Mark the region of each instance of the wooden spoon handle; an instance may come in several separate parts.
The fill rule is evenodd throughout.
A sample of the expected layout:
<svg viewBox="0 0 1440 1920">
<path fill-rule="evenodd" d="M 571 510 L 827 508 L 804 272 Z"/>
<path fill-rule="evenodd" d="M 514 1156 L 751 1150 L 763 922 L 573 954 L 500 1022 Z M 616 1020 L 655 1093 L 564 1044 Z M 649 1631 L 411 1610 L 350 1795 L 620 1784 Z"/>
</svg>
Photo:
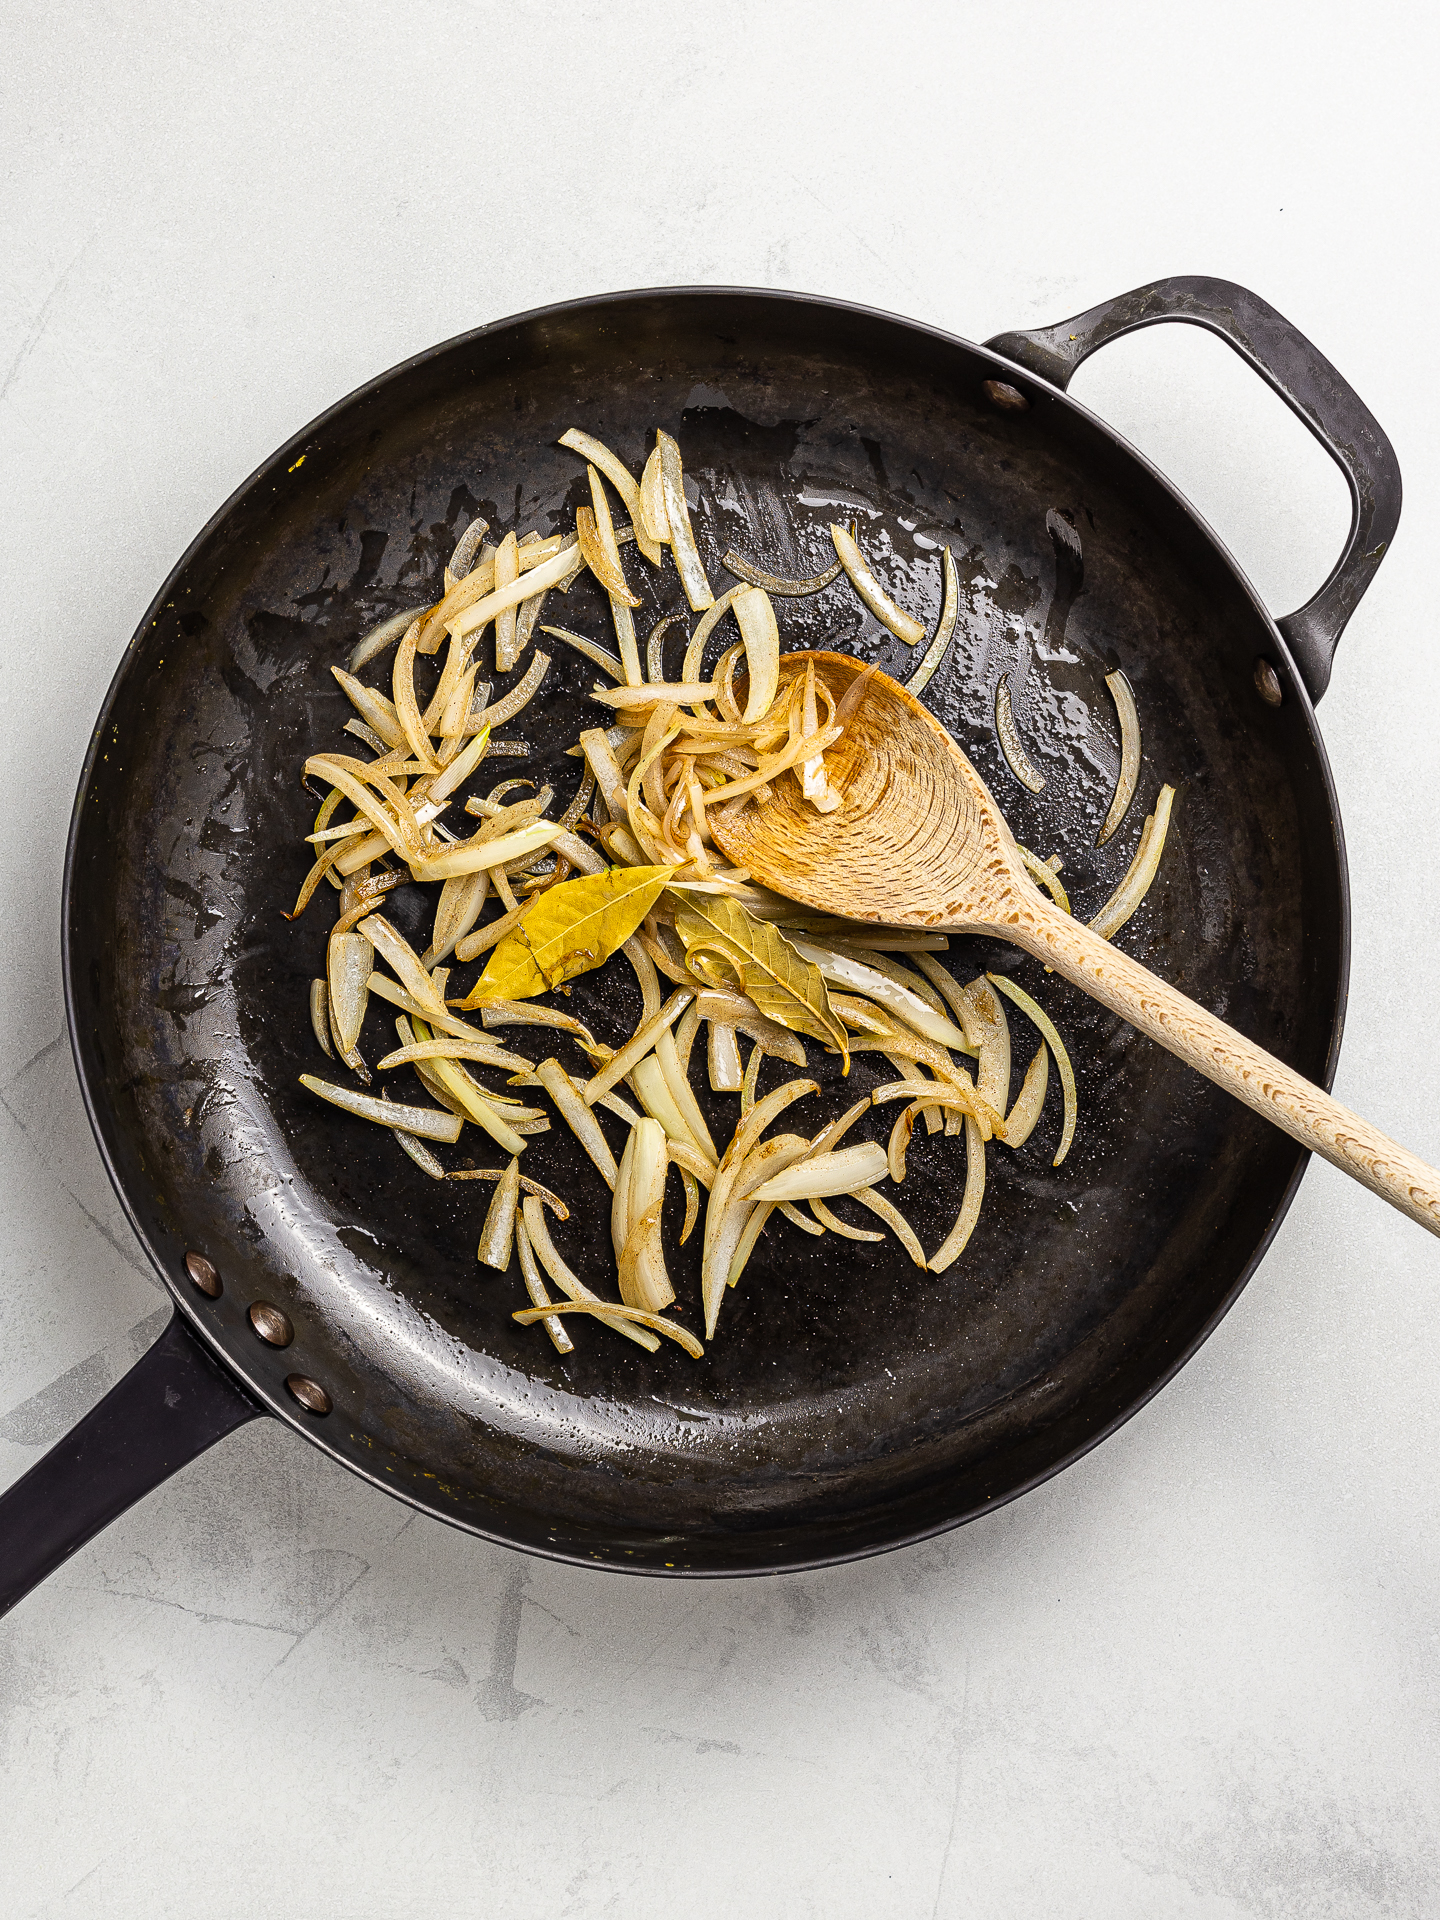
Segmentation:
<svg viewBox="0 0 1440 1920">
<path fill-rule="evenodd" d="M 1192 1067 L 1435 1234 L 1440 1235 L 1440 1174 L 1323 1091 L 1078 921 L 1038 901 L 1020 923 L 998 929 Z"/>
</svg>

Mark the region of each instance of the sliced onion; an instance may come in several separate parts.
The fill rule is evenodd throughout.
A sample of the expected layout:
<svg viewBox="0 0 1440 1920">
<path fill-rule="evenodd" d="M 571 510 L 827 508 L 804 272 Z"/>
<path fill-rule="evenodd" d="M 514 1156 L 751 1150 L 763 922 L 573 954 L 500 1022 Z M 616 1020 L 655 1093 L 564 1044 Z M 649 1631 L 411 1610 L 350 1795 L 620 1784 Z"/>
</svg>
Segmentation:
<svg viewBox="0 0 1440 1920">
<path fill-rule="evenodd" d="M 385 1101 L 325 1081 L 309 1074 L 302 1074 L 298 1080 L 311 1092 L 354 1115 L 393 1129 L 398 1128 L 421 1137 L 453 1144 L 458 1140 L 461 1128 L 460 1117 L 432 1109 Z"/>
<path fill-rule="evenodd" d="M 446 1012 L 443 999 L 437 994 L 429 973 L 408 943 L 382 914 L 373 913 L 359 923 L 358 931 L 394 971 L 409 994 L 424 1008 L 430 1008 L 442 1018 Z"/>
<path fill-rule="evenodd" d="M 880 585 L 857 543 L 842 526 L 831 524 L 830 532 L 837 555 L 861 599 L 883 626 L 912 648 L 925 639 L 925 625 L 898 607 Z"/>
<path fill-rule="evenodd" d="M 833 952 L 860 962 L 917 997 L 941 1018 L 945 1018 L 945 1003 L 928 979 L 892 958 L 883 949 L 859 948 L 846 938 L 825 942 Z M 956 1050 L 967 1051 L 969 1046 L 961 1046 Z"/>
<path fill-rule="evenodd" d="M 689 1065 L 695 1040 L 697 1036 L 701 1018 L 697 999 L 686 1011 L 674 1031 L 674 1040 L 676 1056 L 680 1071 L 688 1079 Z"/>
<path fill-rule="evenodd" d="M 418 881 L 442 880 L 481 869 L 494 870 L 549 846 L 561 830 L 556 823 L 537 821 L 530 826 L 492 841 L 480 843 L 477 836 L 437 855 L 409 861 L 412 873 Z"/>
<path fill-rule="evenodd" d="M 792 936 L 793 943 L 802 957 L 816 966 L 827 981 L 863 994 L 895 1014 L 914 1030 L 940 1046 L 969 1051 L 966 1036 L 950 1019 L 927 1004 L 918 993 L 871 965 Z"/>
<path fill-rule="evenodd" d="M 967 1156 L 966 1182 L 960 1210 L 949 1235 L 926 1264 L 932 1272 L 943 1272 L 964 1251 L 978 1221 L 983 1200 L 985 1184 L 985 1145 L 980 1129 L 972 1117 L 967 1116 L 965 1128 Z"/>
<path fill-rule="evenodd" d="M 1077 1109 L 1076 1083 L 1068 1053 L 1058 1032 L 1050 1018 L 1031 996 L 1006 977 L 990 972 L 986 977 L 992 985 L 1018 1005 L 1040 1032 L 1053 1054 L 1060 1075 L 1064 1097 L 1064 1118 L 1061 1141 L 1052 1165 L 1058 1167 L 1066 1157 L 1075 1132 Z"/>
<path fill-rule="evenodd" d="M 550 589 L 542 589 L 520 603 L 517 612 L 516 647 L 516 659 L 521 655 L 531 640 Z"/>
<path fill-rule="evenodd" d="M 755 1104 L 758 1088 L 758 1074 L 764 1058 L 764 1049 L 757 1043 L 753 1048 L 742 1080 L 741 1095 L 741 1115 L 746 1117 Z"/>
<path fill-rule="evenodd" d="M 641 684 L 645 678 L 640 662 L 631 607 L 623 599 L 612 593 L 609 598 L 618 651 L 627 684 L 633 686 Z"/>
<path fill-rule="evenodd" d="M 665 633 L 671 626 L 684 623 L 684 614 L 674 613 L 663 617 L 652 629 L 646 641 L 646 677 L 652 683 L 664 682 L 663 659 L 663 642 Z"/>
<path fill-rule="evenodd" d="M 947 546 L 943 549 L 944 598 L 935 636 L 916 669 L 905 684 L 909 692 L 917 697 L 944 661 L 953 640 L 958 614 L 958 575 L 951 549 Z"/>
<path fill-rule="evenodd" d="M 741 1229 L 735 1237 L 735 1244 L 727 1271 L 727 1284 L 732 1287 L 737 1284 L 775 1208 L 768 1204 L 741 1210 Z"/>
<path fill-rule="evenodd" d="M 659 1035 L 673 1024 L 695 996 L 691 991 L 680 989 L 672 994 L 653 1018 L 643 1023 L 633 1037 L 581 1091 L 587 1104 L 593 1107 L 600 1098 L 618 1084 L 651 1049 Z"/>
<path fill-rule="evenodd" d="M 535 1196 L 561 1220 L 568 1219 L 569 1211 L 564 1202 L 549 1189 L 522 1174 L 520 1180 L 521 1193 Z M 447 1173 L 446 1179 L 457 1181 L 469 1181 L 474 1180 L 497 1181 L 504 1177 L 504 1169 L 486 1169 L 464 1168 Z"/>
<path fill-rule="evenodd" d="M 667 703 L 689 706 L 716 698 L 716 685 L 712 682 L 692 682 L 656 684 L 643 683 L 636 685 L 626 685 L 609 688 L 593 687 L 589 697 L 634 716 L 634 723 L 638 725 L 645 710 Z"/>
<path fill-rule="evenodd" d="M 743 583 L 779 597 L 807 597 L 818 593 L 838 578 L 843 569 L 839 559 L 817 576 L 791 579 L 769 573 L 730 550 L 722 556 L 721 565 Z"/>
<path fill-rule="evenodd" d="M 414 670 L 419 623 L 415 622 L 404 635 L 397 651 L 392 677 L 392 697 L 398 722 L 410 751 L 421 765 L 432 771 L 439 770 L 430 741 L 426 715 L 422 717 L 414 684 Z M 458 673 L 458 657 L 452 647 L 451 660 L 457 664 L 447 663 L 447 672 Z M 437 704 L 437 711 L 442 708 L 449 691 L 443 686 L 436 691 L 441 696 Z"/>
<path fill-rule="evenodd" d="M 373 627 L 356 643 L 348 662 L 349 674 L 356 674 L 366 664 L 399 640 L 415 619 L 422 619 L 433 610 L 429 605 L 410 608 L 388 617 Z"/>
<path fill-rule="evenodd" d="M 617 683 L 625 682 L 625 670 L 619 657 L 597 643 L 564 628 L 547 625 L 541 629 L 548 635 L 565 643 L 611 675 Z"/>
<path fill-rule="evenodd" d="M 550 1279 L 577 1306 L 591 1310 L 608 1325 L 650 1352 L 658 1351 L 659 1341 L 642 1325 L 634 1324 L 639 1315 L 599 1298 L 570 1269 L 553 1245 L 539 1200 L 527 1195 L 521 1209 L 524 1225 L 534 1254 Z M 542 1317 L 536 1311 L 529 1318 Z"/>
<path fill-rule="evenodd" d="M 309 1005 L 312 1028 L 317 1042 L 327 1057 L 334 1058 L 329 1031 L 329 1012 L 328 987 L 326 979 L 313 979 L 310 986 Z"/>
<path fill-rule="evenodd" d="M 640 605 L 639 598 L 632 593 L 626 580 L 615 536 L 614 524 L 599 476 L 593 466 L 587 466 L 592 503 L 590 508 L 581 507 L 576 514 L 576 530 L 581 552 L 586 564 L 610 597 L 628 607 Z"/>
<path fill-rule="evenodd" d="M 516 717 L 533 699 L 546 676 L 550 663 L 550 656 L 537 652 L 522 678 L 509 692 L 483 710 L 485 724 L 495 729 Z"/>
<path fill-rule="evenodd" d="M 637 1119 L 627 1135 L 613 1184 L 610 1221 L 612 1247 L 618 1264 L 629 1236 L 631 1220 L 629 1201 L 631 1176 L 635 1154 Z"/>
<path fill-rule="evenodd" d="M 658 977 L 653 961 L 638 940 L 632 935 L 619 949 L 634 968 L 642 996 L 642 1010 L 635 1034 L 654 1020 L 661 1008 L 661 1000 Z"/>
<path fill-rule="evenodd" d="M 1049 894 L 1063 912 L 1071 912 L 1069 898 L 1058 878 L 1057 870 L 1047 861 L 1042 861 L 1029 850 L 1016 844 L 1026 870 Z"/>
<path fill-rule="evenodd" d="M 455 957 L 463 963 L 468 962 L 495 945 L 521 923 L 534 906 L 538 896 L 533 896 L 508 910 L 500 919 L 456 942 Z M 486 1005 L 478 981 L 470 996 L 459 1004 L 463 1009 L 470 1010 Z"/>
<path fill-rule="evenodd" d="M 671 1139 L 668 1149 L 671 1162 L 684 1172 L 693 1175 L 700 1185 L 708 1189 L 712 1186 L 717 1167 L 704 1154 L 681 1142 Z M 602 1104 L 609 1105 L 615 1096 L 608 1096 Z M 634 1114 L 631 1118 L 631 1124 L 640 1117 Z"/>
<path fill-rule="evenodd" d="M 682 462 L 677 442 L 665 432 L 657 430 L 657 443 L 661 456 L 662 493 L 671 547 L 678 573 L 692 611 L 703 611 L 713 604 L 714 598 L 695 542 L 685 495 Z"/>
<path fill-rule="evenodd" d="M 707 988 L 697 998 L 699 1016 L 720 1027 L 731 1027 L 745 1034 L 755 1042 L 763 1054 L 781 1058 L 798 1067 L 805 1067 L 807 1060 L 803 1043 L 796 1035 L 765 1016 L 748 996 L 725 989 Z"/>
<path fill-rule="evenodd" d="M 1044 778 L 1032 764 L 1021 741 L 1015 724 L 1009 682 L 1009 672 L 1001 675 L 996 691 L 995 704 L 995 724 L 998 737 L 1007 761 L 1017 780 L 1032 792 L 1039 793 L 1046 784 Z"/>
<path fill-rule="evenodd" d="M 823 1225 L 816 1221 L 808 1219 L 791 1202 L 780 1202 L 775 1209 L 790 1223 L 810 1235 L 822 1237 L 826 1230 Z"/>
<path fill-rule="evenodd" d="M 447 1008 L 438 1008 L 427 1002 L 423 1004 L 387 976 L 372 971 L 368 983 L 369 991 L 388 1001 L 413 1018 L 417 1018 L 461 1039 L 483 1041 L 486 1037 L 479 1029 L 459 1018 Z"/>
<path fill-rule="evenodd" d="M 1114 700 L 1121 729 L 1121 760 L 1112 801 L 1096 840 L 1097 847 L 1104 845 L 1122 822 L 1134 796 L 1141 766 L 1141 730 L 1133 691 L 1126 675 L 1118 670 L 1107 676 L 1106 683 Z"/>
<path fill-rule="evenodd" d="M 445 1168 L 423 1142 L 403 1129 L 397 1128 L 391 1130 L 394 1138 L 403 1151 L 429 1178 L 443 1181 L 446 1177 Z"/>
<path fill-rule="evenodd" d="M 482 1025 L 487 1030 L 513 1025 L 551 1028 L 571 1034 L 583 1050 L 595 1057 L 609 1058 L 613 1050 L 596 1041 L 588 1028 L 574 1016 L 557 1009 L 530 1002 L 492 1000 L 484 1003 L 479 1011 Z"/>
<path fill-rule="evenodd" d="M 1102 938 L 1111 939 L 1140 906 L 1156 875 L 1168 832 L 1175 790 L 1167 784 L 1161 787 L 1153 814 L 1147 817 L 1139 846 L 1130 867 L 1110 898 L 1089 924 Z"/>
<path fill-rule="evenodd" d="M 357 932 L 330 937 L 327 954 L 328 996 L 340 1053 L 345 1056 L 356 1048 L 368 1003 L 368 981 L 373 966 L 374 948 L 370 940 Z"/>
<path fill-rule="evenodd" d="M 497 613 L 495 624 L 495 666 L 497 674 L 509 672 L 517 656 L 516 639 L 517 623 L 516 608 L 518 602 Z M 497 590 L 510 585 L 519 579 L 519 555 L 517 538 L 512 530 L 499 545 L 495 557 L 495 586 Z"/>
<path fill-rule="evenodd" d="M 1017 1148 L 1025 1144 L 1039 1119 L 1048 1087 L 1048 1068 L 1049 1052 L 1042 1042 L 1027 1070 L 1021 1091 L 1005 1120 L 1004 1131 L 1000 1136 L 1008 1146 Z"/>
<path fill-rule="evenodd" d="M 521 571 L 518 579 L 504 587 L 494 589 L 443 622 L 452 637 L 463 640 L 479 632 L 502 611 L 543 590 L 560 585 L 575 565 L 573 550 L 561 546 L 531 568 L 526 565 L 531 556 L 539 553 L 540 547 L 521 555 Z M 456 593 L 460 593 L 467 583 L 462 582 Z"/>
<path fill-rule="evenodd" d="M 651 563 L 658 566 L 662 560 L 661 550 L 644 519 L 640 487 L 622 461 L 604 444 L 578 429 L 569 429 L 557 443 L 575 451 L 603 473 L 619 494 L 633 523 L 635 540 Z"/>
<path fill-rule="evenodd" d="M 733 1201 L 733 1190 L 745 1157 L 766 1127 L 795 1100 L 819 1091 L 818 1084 L 809 1078 L 796 1078 L 755 1103 L 743 1117 L 720 1163 L 707 1206 L 705 1228 L 705 1250 L 702 1262 L 702 1296 L 706 1318 L 706 1337 L 711 1338 L 730 1272 L 731 1261 L 749 1213 L 749 1201 Z"/>
<path fill-rule="evenodd" d="M 457 941 L 470 932 L 479 918 L 490 889 L 490 875 L 481 871 L 474 874 L 456 877 L 444 883 L 434 917 L 431 945 L 421 963 L 433 966 L 450 955 Z"/>
<path fill-rule="evenodd" d="M 595 775 L 597 786 L 613 821 L 628 820 L 627 782 L 606 731 L 599 729 L 585 729 L 580 735 L 580 741 L 587 763 Z"/>
<path fill-rule="evenodd" d="M 403 1046 L 377 1062 L 377 1071 L 386 1071 L 421 1060 L 469 1061 L 493 1067 L 509 1069 L 518 1076 L 526 1075 L 525 1084 L 534 1084 L 528 1060 L 488 1041 L 463 1040 L 445 1036 Z"/>
<path fill-rule="evenodd" d="M 466 577 L 474 565 L 489 524 L 483 517 L 477 516 L 469 524 L 461 535 L 452 554 L 447 570 L 455 582 Z"/>
<path fill-rule="evenodd" d="M 336 1020 L 336 1012 L 329 995 L 327 982 L 327 1016 L 335 1055 L 357 1075 L 365 1086 L 370 1086 L 374 1078 L 358 1050 L 358 1046 L 347 1048 L 343 1046 Z"/>
<path fill-rule="evenodd" d="M 494 745 L 487 725 L 479 730 L 471 741 L 441 773 L 430 784 L 431 801 L 444 800 L 467 780 Z"/>
<path fill-rule="evenodd" d="M 779 679 L 779 636 L 773 605 L 763 590 L 748 586 L 734 599 L 733 610 L 744 644 L 750 686 L 743 718 L 745 724 L 754 724 L 766 714 L 775 701 Z"/>
<path fill-rule="evenodd" d="M 682 669 L 682 679 L 688 683 L 700 680 L 704 649 L 711 633 L 724 615 L 734 604 L 740 594 L 746 590 L 743 582 L 712 601 L 694 629 L 689 641 Z"/>
<path fill-rule="evenodd" d="M 694 1360 L 703 1357 L 704 1349 L 701 1343 L 681 1325 L 651 1312 L 593 1300 L 571 1300 L 546 1307 L 534 1307 L 513 1312 L 511 1318 L 521 1324 L 530 1324 L 537 1320 L 561 1314 L 586 1313 L 614 1326 L 617 1331 L 631 1331 L 629 1323 L 634 1323 L 635 1330 L 654 1329 L 669 1334 Z"/>
<path fill-rule="evenodd" d="M 619 1290 L 624 1304 L 657 1314 L 674 1301 L 675 1295 L 666 1273 L 660 1230 L 666 1171 L 668 1166 L 665 1128 L 656 1120 L 647 1116 L 633 1128 L 626 1152 L 629 1159 L 628 1189 L 625 1196 L 626 1229 L 619 1261 Z"/>
<path fill-rule="evenodd" d="M 831 1210 L 822 1199 L 814 1198 L 808 1204 L 817 1221 L 825 1228 L 853 1241 L 877 1243 L 884 1240 L 883 1233 L 857 1228 L 844 1221 Z"/>
<path fill-rule="evenodd" d="M 424 1061 L 425 1069 L 459 1104 L 467 1117 L 489 1134 L 505 1152 L 516 1155 L 522 1152 L 524 1143 L 521 1134 L 459 1063 L 449 1059 L 438 1057 Z"/>
<path fill-rule="evenodd" d="M 332 674 L 363 720 L 384 743 L 385 747 L 392 750 L 402 746 L 405 738 L 393 702 L 378 692 L 364 685 L 339 667 L 331 667 Z"/>
<path fill-rule="evenodd" d="M 748 1154 L 736 1177 L 733 1192 L 736 1199 L 748 1198 L 765 1182 L 810 1154 L 811 1142 L 801 1135 L 780 1134 L 763 1141 Z"/>
<path fill-rule="evenodd" d="M 536 1066 L 537 1076 L 559 1111 L 609 1187 L 614 1188 L 618 1171 L 614 1157 L 592 1110 L 595 1103 L 571 1078 L 558 1060 L 552 1057 Z"/>
<path fill-rule="evenodd" d="M 678 1242 L 683 1247 L 688 1240 L 699 1218 L 700 1206 L 699 1194 L 700 1186 L 698 1178 L 690 1168 L 681 1166 L 680 1171 L 686 1206 L 685 1215 Z"/>
<path fill-rule="evenodd" d="M 939 992 L 957 1018 L 966 1036 L 967 1052 L 978 1054 L 982 1033 L 973 1005 L 967 997 L 964 989 L 949 971 L 928 953 L 914 952 L 915 966 Z"/>
<path fill-rule="evenodd" d="M 551 1303 L 532 1250 L 523 1217 L 517 1217 L 515 1224 L 515 1244 L 527 1293 L 536 1306 L 549 1307 Z M 547 1314 L 542 1322 L 556 1350 L 563 1354 L 573 1351 L 573 1342 L 555 1314 Z"/>
<path fill-rule="evenodd" d="M 906 1177 L 906 1158 L 915 1120 L 924 1109 L 918 1103 L 903 1109 L 893 1125 L 885 1152 L 890 1178 L 898 1185 L 903 1183 Z"/>
<path fill-rule="evenodd" d="M 701 1149 L 714 1160 L 718 1160 L 718 1152 L 680 1060 L 675 1036 L 666 1030 L 656 1041 L 655 1054 L 672 1098 Z"/>
<path fill-rule="evenodd" d="M 997 1117 L 993 1131 L 1002 1132 L 1003 1117 L 1009 1106 L 1009 1092 L 1011 1073 L 1011 1048 L 1009 1028 L 1003 1004 L 984 978 L 977 978 L 964 989 L 965 997 L 973 1008 L 980 1031 L 980 1044 L 976 1083 L 981 1098 Z"/>
<path fill-rule="evenodd" d="M 663 468 L 661 449 L 656 445 L 646 462 L 640 483 L 641 515 L 653 539 L 659 544 L 668 544 L 670 540 L 669 521 L 665 506 Z"/>
<path fill-rule="evenodd" d="M 637 1064 L 628 1077 L 647 1115 L 660 1124 L 669 1138 L 702 1153 L 704 1149 L 699 1140 L 687 1124 L 668 1088 L 658 1060 L 652 1055 Z"/>
<path fill-rule="evenodd" d="M 709 1024 L 708 1047 L 708 1071 L 711 1088 L 718 1093 L 739 1093 L 742 1083 L 742 1072 L 735 1028 L 712 1019 Z"/>
<path fill-rule="evenodd" d="M 861 1187 L 850 1196 L 887 1223 L 910 1255 L 915 1264 L 923 1268 L 927 1265 L 921 1244 L 902 1214 L 892 1204 L 870 1187 Z"/>
<path fill-rule="evenodd" d="M 483 1225 L 477 1252 L 478 1262 L 501 1272 L 507 1271 L 510 1262 L 520 1193 L 518 1160 L 512 1157 L 494 1193 Z"/>
<path fill-rule="evenodd" d="M 355 718 L 351 718 L 345 722 L 342 730 L 359 739 L 375 753 L 382 756 L 389 751 L 385 741 L 365 723 Z"/>
</svg>

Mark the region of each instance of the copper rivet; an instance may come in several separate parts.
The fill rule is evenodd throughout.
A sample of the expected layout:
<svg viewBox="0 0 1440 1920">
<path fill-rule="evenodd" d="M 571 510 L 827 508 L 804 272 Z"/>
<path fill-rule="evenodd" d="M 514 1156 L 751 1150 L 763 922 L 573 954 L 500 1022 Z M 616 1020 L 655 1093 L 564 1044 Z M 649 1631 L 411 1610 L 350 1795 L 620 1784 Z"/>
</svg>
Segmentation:
<svg viewBox="0 0 1440 1920">
<path fill-rule="evenodd" d="M 292 1325 L 283 1311 L 268 1302 L 257 1302 L 249 1308 L 248 1317 L 257 1336 L 275 1348 L 283 1348 L 289 1345 L 294 1337 Z"/>
<path fill-rule="evenodd" d="M 1001 411 L 1020 412 L 1028 410 L 1031 404 L 1028 398 L 1014 386 L 997 380 L 986 380 L 982 385 L 982 390 L 992 405 Z"/>
<path fill-rule="evenodd" d="M 287 1376 L 285 1384 L 292 1397 L 309 1412 L 318 1416 L 329 1415 L 332 1405 L 330 1397 L 320 1385 L 311 1379 L 298 1373 Z"/>
<path fill-rule="evenodd" d="M 1267 659 L 1261 657 L 1256 660 L 1254 671 L 1254 682 L 1260 696 L 1270 707 L 1279 708 L 1284 700 L 1283 687 L 1273 666 Z"/>
<path fill-rule="evenodd" d="M 222 1291 L 221 1277 L 212 1262 L 198 1252 L 191 1251 L 186 1254 L 185 1264 L 188 1275 L 197 1289 L 211 1299 L 218 1298 Z"/>
</svg>

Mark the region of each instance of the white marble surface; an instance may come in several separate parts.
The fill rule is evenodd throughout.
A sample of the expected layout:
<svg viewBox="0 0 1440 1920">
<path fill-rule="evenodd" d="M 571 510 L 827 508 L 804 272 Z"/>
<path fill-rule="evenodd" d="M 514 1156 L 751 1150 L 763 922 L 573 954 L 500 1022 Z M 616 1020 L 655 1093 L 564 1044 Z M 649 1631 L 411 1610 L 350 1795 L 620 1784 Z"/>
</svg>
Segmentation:
<svg viewBox="0 0 1440 1920">
<path fill-rule="evenodd" d="M 62 1036 L 57 928 L 61 854 L 76 770 L 111 670 L 158 582 L 215 505 L 285 436 L 374 371 L 486 318 L 599 289 L 698 280 L 816 290 L 906 312 L 971 336 L 1053 320 L 1169 270 L 1248 282 L 1296 320 L 1353 380 L 1396 440 L 1409 498 L 1399 540 L 1348 633 L 1322 714 L 1349 832 L 1356 926 L 1353 1002 L 1338 1091 L 1421 1153 L 1440 1160 L 1435 707 L 1440 686 L 1431 531 L 1440 467 L 1429 323 L 1436 309 L 1432 13 L 1418 5 L 1065 5 L 553 4 L 16 6 L 7 7 L 0 346 L 3 887 L 0 1054 L 0 1480 L 19 1475 L 155 1333 L 161 1300 L 98 1166 Z M 1024 1501 L 942 1541 L 841 1571 L 755 1583 L 653 1584 L 557 1568 L 475 1543 L 396 1506 L 271 1425 L 236 1435 L 92 1544 L 0 1626 L 0 1906 L 7 1916 L 543 1916 L 764 1914 L 1169 1920 L 1433 1915 L 1440 1897 L 1440 1539 L 1435 1398 L 1440 1376 L 1440 1248 L 1322 1166 L 1239 1305 L 1184 1375 L 1103 1449 Z M 1346 520 L 1342 483 L 1287 413 L 1217 342 L 1170 328 L 1108 350 L 1075 388 L 1180 479 L 1282 611 L 1328 570 Z"/>
</svg>

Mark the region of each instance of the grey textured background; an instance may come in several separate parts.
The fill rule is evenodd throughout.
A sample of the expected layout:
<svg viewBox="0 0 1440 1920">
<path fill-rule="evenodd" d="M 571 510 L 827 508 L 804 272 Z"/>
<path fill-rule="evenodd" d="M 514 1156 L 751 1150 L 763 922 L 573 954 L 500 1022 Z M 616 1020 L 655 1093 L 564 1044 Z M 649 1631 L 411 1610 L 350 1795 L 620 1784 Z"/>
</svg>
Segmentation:
<svg viewBox="0 0 1440 1920">
<path fill-rule="evenodd" d="M 154 589 L 213 507 L 285 436 L 374 371 L 483 319 L 600 289 L 683 281 L 744 282 L 854 297 L 968 334 L 1051 321 L 1169 270 L 1248 282 L 1298 322 L 1352 379 L 1396 440 L 1409 498 L 1399 540 L 1349 632 L 1322 714 L 1349 832 L 1358 937 L 1340 1094 L 1431 1160 L 1440 1159 L 1433 520 L 1440 467 L 1426 325 L 1436 307 L 1432 9 L 1422 7 L 845 4 L 466 4 L 7 6 L 0 266 L 0 698 L 5 716 L 0 944 L 0 1482 L 19 1475 L 158 1331 L 161 1302 L 100 1171 L 74 1085 L 58 989 L 57 888 L 74 778 L 105 684 Z M 944 1540 L 849 1569 L 753 1584 L 659 1585 L 556 1568 L 474 1543 L 391 1504 L 282 1431 L 250 1427 L 127 1516 L 0 1626 L 0 1904 L 8 1916 L 519 1915 L 1037 1916 L 1060 1920 L 1432 1915 L 1437 1911 L 1440 1255 L 1433 1241 L 1321 1166 L 1238 1308 L 1175 1385 L 1099 1452 L 1026 1500 Z M 1327 572 L 1346 524 L 1343 483 L 1276 400 L 1216 341 L 1168 328 L 1107 350 L 1075 386 L 1188 490 L 1281 612 Z"/>
</svg>

